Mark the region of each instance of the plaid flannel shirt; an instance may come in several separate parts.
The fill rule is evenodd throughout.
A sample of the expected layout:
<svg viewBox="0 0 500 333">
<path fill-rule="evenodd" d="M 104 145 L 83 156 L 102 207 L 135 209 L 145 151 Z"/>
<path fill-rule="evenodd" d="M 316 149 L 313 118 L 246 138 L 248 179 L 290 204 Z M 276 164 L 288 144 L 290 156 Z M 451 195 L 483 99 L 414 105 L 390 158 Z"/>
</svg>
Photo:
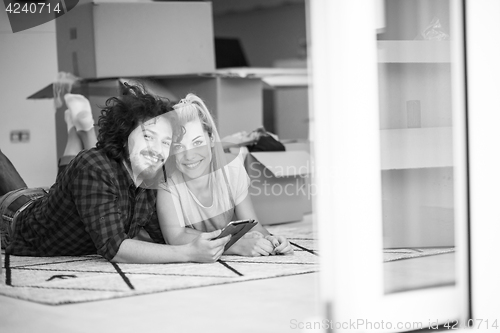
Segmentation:
<svg viewBox="0 0 500 333">
<path fill-rule="evenodd" d="M 123 240 L 135 237 L 142 226 L 156 243 L 164 243 L 156 213 L 156 191 L 136 187 L 126 170 L 122 162 L 109 159 L 104 152 L 94 148 L 80 153 L 57 178 L 56 182 L 50 189 L 48 195 L 34 202 L 18 216 L 12 241 L 6 250 L 13 255 L 45 256 L 99 254 L 109 260 L 115 256 Z"/>
</svg>

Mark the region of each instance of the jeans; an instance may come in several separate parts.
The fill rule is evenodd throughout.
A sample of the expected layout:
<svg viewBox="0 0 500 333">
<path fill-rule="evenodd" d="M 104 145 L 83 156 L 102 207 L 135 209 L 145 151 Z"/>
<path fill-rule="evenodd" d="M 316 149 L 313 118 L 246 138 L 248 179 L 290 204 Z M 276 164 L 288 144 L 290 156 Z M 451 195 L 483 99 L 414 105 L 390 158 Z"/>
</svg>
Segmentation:
<svg viewBox="0 0 500 333">
<path fill-rule="evenodd" d="M 0 149 L 0 196 L 5 194 L 10 191 L 18 189 L 27 187 L 26 183 L 23 180 L 9 159 L 3 154 Z"/>
<path fill-rule="evenodd" d="M 48 193 L 48 189 L 42 188 L 27 188 L 27 186 L 15 168 L 7 157 L 0 151 L 0 230 L 1 248 L 6 248 L 10 243 L 15 227 L 17 216 L 33 202 L 38 199 L 44 196 Z M 76 156 L 63 156 L 59 162 L 58 175 L 64 171 L 69 163 Z"/>
<path fill-rule="evenodd" d="M 10 244 L 11 238 L 15 230 L 17 217 L 23 211 L 35 201 L 43 197 L 48 193 L 48 189 L 42 188 L 25 188 L 12 191 L 0 197 L 0 224 L 1 244 L 3 249 Z"/>
</svg>

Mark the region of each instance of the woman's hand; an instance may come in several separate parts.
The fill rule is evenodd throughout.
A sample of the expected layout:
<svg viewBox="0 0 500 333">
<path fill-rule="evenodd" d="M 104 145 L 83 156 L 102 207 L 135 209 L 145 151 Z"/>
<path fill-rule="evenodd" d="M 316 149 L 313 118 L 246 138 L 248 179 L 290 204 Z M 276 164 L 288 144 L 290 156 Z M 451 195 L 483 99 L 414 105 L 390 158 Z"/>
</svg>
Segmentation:
<svg viewBox="0 0 500 333">
<path fill-rule="evenodd" d="M 260 232 L 253 231 L 247 233 L 230 248 L 225 254 L 233 254 L 245 256 L 267 256 L 272 254 L 274 248 L 271 242 L 265 238 Z"/>
<path fill-rule="evenodd" d="M 270 241 L 274 248 L 272 254 L 293 254 L 293 249 L 287 239 L 283 236 L 266 235 L 265 238 L 266 240 Z"/>
</svg>

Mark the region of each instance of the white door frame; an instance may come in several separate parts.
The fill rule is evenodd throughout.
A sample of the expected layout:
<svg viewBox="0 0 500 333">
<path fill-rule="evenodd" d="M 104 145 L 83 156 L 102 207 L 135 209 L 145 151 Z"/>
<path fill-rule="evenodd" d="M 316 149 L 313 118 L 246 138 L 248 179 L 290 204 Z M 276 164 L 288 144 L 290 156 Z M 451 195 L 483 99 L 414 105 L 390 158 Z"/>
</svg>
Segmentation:
<svg viewBox="0 0 500 333">
<path fill-rule="evenodd" d="M 430 320 L 443 322 L 466 317 L 468 304 L 467 256 L 466 249 L 467 210 L 465 165 L 454 170 L 460 179 L 457 191 L 463 191 L 458 197 L 459 206 L 464 209 L 454 212 L 460 215 L 457 224 L 457 248 L 465 250 L 457 252 L 457 282 L 455 286 L 439 287 L 385 295 L 383 290 L 381 189 L 376 37 L 375 0 L 313 0 L 308 2 L 311 45 L 311 106 L 313 113 L 311 124 L 311 136 L 316 169 L 313 177 L 318 190 L 314 206 L 314 218 L 318 228 L 321 266 L 320 286 L 322 302 L 326 310 L 322 315 L 331 320 L 339 332 L 352 330 L 353 326 L 347 323 L 364 321 L 375 324 L 374 331 L 381 332 L 400 331 L 416 329 L 405 325 L 418 322 L 425 327 Z M 454 123 L 455 138 L 454 143 L 458 144 L 455 163 L 465 163 L 465 123 Z M 463 112 L 464 108 L 454 107 L 454 112 Z M 401 322 L 406 327 L 395 327 Z M 358 326 L 358 330 L 368 329 Z"/>
<path fill-rule="evenodd" d="M 468 0 L 466 5 L 467 21 L 467 65 L 469 134 L 470 166 L 471 262 L 472 300 L 472 315 L 478 324 L 483 319 L 483 330 L 489 329 L 484 324 L 487 319 L 491 326 L 495 319 L 500 326 L 500 269 L 499 265 L 500 249 L 500 179 L 500 129 L 500 107 L 497 100 L 500 96 L 500 0 Z"/>
</svg>

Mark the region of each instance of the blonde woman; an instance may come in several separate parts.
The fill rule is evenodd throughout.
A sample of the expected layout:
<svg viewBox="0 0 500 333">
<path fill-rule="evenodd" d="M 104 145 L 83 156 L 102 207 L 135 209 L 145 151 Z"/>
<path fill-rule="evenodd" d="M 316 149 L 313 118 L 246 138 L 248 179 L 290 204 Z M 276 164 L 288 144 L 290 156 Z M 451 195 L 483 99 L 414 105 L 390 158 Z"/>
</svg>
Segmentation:
<svg viewBox="0 0 500 333">
<path fill-rule="evenodd" d="M 169 158 L 166 164 L 167 181 L 159 189 L 157 199 L 157 210 L 161 229 L 167 243 L 175 245 L 187 244 L 204 232 L 209 232 L 224 228 L 230 221 L 246 219 L 257 219 L 248 191 L 249 178 L 244 167 L 241 155 L 227 162 L 221 144 L 220 139 L 212 117 L 204 102 L 195 94 L 189 94 L 174 106 L 177 122 L 173 130 L 173 139 Z M 285 237 L 272 235 L 258 222 L 253 229 L 226 251 L 226 253 L 247 256 L 255 256 L 277 254 L 290 254 L 294 251 Z"/>
</svg>

